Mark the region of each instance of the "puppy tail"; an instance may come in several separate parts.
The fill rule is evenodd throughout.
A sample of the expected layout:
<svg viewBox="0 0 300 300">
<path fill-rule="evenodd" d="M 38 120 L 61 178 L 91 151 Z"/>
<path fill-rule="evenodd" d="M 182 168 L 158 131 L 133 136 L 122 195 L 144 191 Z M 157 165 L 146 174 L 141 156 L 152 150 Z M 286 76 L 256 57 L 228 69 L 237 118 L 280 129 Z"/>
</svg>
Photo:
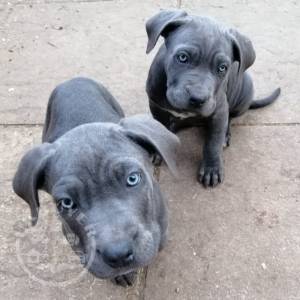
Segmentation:
<svg viewBox="0 0 300 300">
<path fill-rule="evenodd" d="M 271 95 L 262 99 L 257 100 L 253 100 L 250 106 L 250 109 L 254 109 L 261 108 L 273 103 L 278 97 L 280 95 L 281 91 L 280 87 L 279 89 L 278 87 Z"/>
</svg>

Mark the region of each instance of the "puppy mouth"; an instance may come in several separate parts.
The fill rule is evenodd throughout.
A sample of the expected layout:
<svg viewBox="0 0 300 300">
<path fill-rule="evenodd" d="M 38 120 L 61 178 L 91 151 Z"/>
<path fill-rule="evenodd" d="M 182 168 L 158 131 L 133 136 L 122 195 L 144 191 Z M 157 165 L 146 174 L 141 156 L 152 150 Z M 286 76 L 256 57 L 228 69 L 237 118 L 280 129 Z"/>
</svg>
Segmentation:
<svg viewBox="0 0 300 300">
<path fill-rule="evenodd" d="M 216 108 L 216 102 L 214 98 L 210 98 L 207 102 L 197 107 L 193 107 L 188 104 L 188 100 L 183 101 L 178 101 L 178 99 L 174 98 L 168 97 L 168 103 L 169 101 L 171 107 L 166 109 L 168 111 L 173 115 L 180 118 L 185 117 L 195 117 L 197 116 L 208 117 L 213 114 Z M 178 104 L 181 103 L 182 102 L 182 104 Z"/>
<path fill-rule="evenodd" d="M 111 279 L 117 277 L 115 276 L 119 276 L 124 275 L 136 270 L 137 268 L 134 267 L 130 268 L 123 268 L 113 269 L 109 272 L 110 271 L 105 272 L 101 271 L 101 269 L 96 266 L 95 267 L 91 266 L 92 267 L 88 268 L 88 271 L 96 277 L 102 279 Z"/>
<path fill-rule="evenodd" d="M 152 262 L 156 256 L 158 250 L 154 242 L 150 238 L 150 240 L 145 237 L 136 245 L 132 249 L 134 254 L 134 258 L 129 262 L 125 262 L 118 265 L 111 265 L 106 262 L 103 256 L 104 254 L 98 245 L 101 244 L 99 240 L 96 242 L 95 236 L 91 234 L 87 237 L 83 237 L 76 245 L 71 244 L 73 251 L 80 257 L 80 262 L 85 269 L 98 278 L 106 279 L 113 278 L 117 276 L 126 274 L 137 269 L 145 266 Z"/>
<path fill-rule="evenodd" d="M 85 268 L 96 277 L 104 279 L 109 278 L 113 278 L 117 276 L 125 274 L 137 269 L 138 268 L 148 264 L 148 261 L 144 264 L 139 263 L 135 258 L 127 264 L 122 264 L 114 266 L 107 263 L 102 256 L 99 250 L 98 250 L 92 245 L 87 245 L 85 246 L 77 247 L 75 250 L 73 247 L 73 251 L 79 256 L 81 265 Z"/>
<path fill-rule="evenodd" d="M 208 116 L 212 115 L 216 108 L 216 102 L 212 97 L 209 101 L 202 106 L 196 110 L 202 117 L 210 117 Z"/>
<path fill-rule="evenodd" d="M 102 279 L 109 279 L 113 278 L 117 276 L 123 275 L 131 272 L 142 266 L 139 265 L 135 262 L 134 262 L 127 266 L 121 267 L 112 267 L 105 263 L 101 257 L 100 257 L 96 254 L 92 254 L 93 258 L 94 259 L 91 259 L 91 255 L 85 254 L 83 260 L 81 260 L 82 265 L 92 274 L 96 277 Z"/>
<path fill-rule="evenodd" d="M 172 113 L 185 115 L 190 117 L 198 115 L 205 117 L 211 115 L 214 111 L 216 107 L 216 101 L 213 95 L 212 95 L 204 102 L 199 104 L 200 100 L 192 103 L 190 94 L 182 87 L 174 86 L 169 84 L 166 95 L 169 105 L 170 106 L 165 108 Z"/>
</svg>

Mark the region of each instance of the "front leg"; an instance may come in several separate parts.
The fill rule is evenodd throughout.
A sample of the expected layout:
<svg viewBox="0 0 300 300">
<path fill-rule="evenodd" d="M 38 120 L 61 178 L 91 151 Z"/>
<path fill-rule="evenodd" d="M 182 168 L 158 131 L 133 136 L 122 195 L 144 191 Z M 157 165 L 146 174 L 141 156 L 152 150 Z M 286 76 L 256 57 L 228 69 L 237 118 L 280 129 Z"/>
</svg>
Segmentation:
<svg viewBox="0 0 300 300">
<path fill-rule="evenodd" d="M 231 118 L 229 118 L 228 122 L 227 129 L 225 137 L 225 142 L 224 140 L 223 148 L 229 147 L 231 142 Z"/>
<path fill-rule="evenodd" d="M 223 165 L 222 152 L 224 140 L 228 126 L 228 109 L 227 105 L 223 109 L 216 113 L 208 122 L 206 129 L 205 142 L 203 150 L 203 159 L 200 165 L 198 176 L 198 181 L 206 187 L 211 186 L 213 187 L 222 182 L 224 178 L 224 169 Z"/>
</svg>

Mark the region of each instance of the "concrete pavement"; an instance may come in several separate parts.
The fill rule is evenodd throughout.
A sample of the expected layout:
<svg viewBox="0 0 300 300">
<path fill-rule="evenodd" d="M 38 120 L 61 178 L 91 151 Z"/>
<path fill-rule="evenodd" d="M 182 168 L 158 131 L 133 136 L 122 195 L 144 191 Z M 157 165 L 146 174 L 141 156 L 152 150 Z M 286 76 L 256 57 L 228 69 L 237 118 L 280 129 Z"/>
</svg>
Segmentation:
<svg viewBox="0 0 300 300">
<path fill-rule="evenodd" d="M 300 24 L 300 9 L 298 1 L 235 1 L 159 0 L 147 1 L 130 0 L 126 1 L 13 0 L 0 2 L 0 154 L 0 299 L 136 299 L 159 300 L 183 299 L 220 300 L 227 299 L 300 300 L 300 109 L 298 92 L 300 73 L 300 38 L 298 31 Z M 179 4 L 189 12 L 210 15 L 235 26 L 250 37 L 256 49 L 257 59 L 251 70 L 258 96 L 264 96 L 279 85 L 283 92 L 277 103 L 265 109 L 249 112 L 234 122 L 232 144 L 224 153 L 226 176 L 224 184 L 218 188 L 206 190 L 197 184 L 195 177 L 198 162 L 201 157 L 201 137 L 194 128 L 180 133 L 183 146 L 178 157 L 180 172 L 179 179 L 172 178 L 165 169 L 161 170 L 160 182 L 168 200 L 170 212 L 170 227 L 169 242 L 166 248 L 149 268 L 141 271 L 136 286 L 126 289 L 114 286 L 109 282 L 96 279 L 84 272 L 62 236 L 50 197 L 42 193 L 40 218 L 37 227 L 30 227 L 28 206 L 12 193 L 11 180 L 18 162 L 24 152 L 40 142 L 42 127 L 48 96 L 55 85 L 64 80 L 79 75 L 89 76 L 104 83 L 121 103 L 127 115 L 148 111 L 145 84 L 148 69 L 155 50 L 147 57 L 145 53 L 146 43 L 145 20 L 161 8 L 175 7 Z"/>
</svg>

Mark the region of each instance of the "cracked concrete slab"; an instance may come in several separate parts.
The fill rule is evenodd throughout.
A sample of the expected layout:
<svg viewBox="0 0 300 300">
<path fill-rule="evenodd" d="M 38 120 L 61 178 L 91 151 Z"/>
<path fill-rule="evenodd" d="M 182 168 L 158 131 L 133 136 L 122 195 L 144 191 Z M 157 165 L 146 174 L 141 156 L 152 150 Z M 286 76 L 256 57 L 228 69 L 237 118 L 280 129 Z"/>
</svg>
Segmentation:
<svg viewBox="0 0 300 300">
<path fill-rule="evenodd" d="M 101 1 L 89 3 L 39 3 L 23 2 L 17 5 L 6 5 L 4 11 L 0 12 L 3 16 L 1 48 L 0 53 L 3 60 L 3 67 L 0 72 L 3 79 L 0 85 L 0 96 L 3 104 L 0 110 L 1 123 L 20 124 L 42 123 L 46 103 L 50 93 L 55 85 L 68 78 L 81 75 L 92 77 L 104 83 L 120 101 L 129 114 L 148 111 L 147 99 L 144 89 L 148 68 L 155 51 L 149 56 L 145 56 L 146 36 L 144 26 L 145 20 L 161 8 L 176 7 L 177 1 L 166 1 L 132 1 L 130 5 L 123 1 Z M 246 115 L 236 122 L 242 124 L 271 123 L 299 123 L 300 112 L 298 103 L 297 86 L 289 83 L 299 77 L 300 42 L 295 23 L 299 18 L 299 3 L 287 0 L 284 4 L 273 5 L 271 1 L 259 2 L 241 2 L 231 1 L 225 5 L 218 1 L 182 1 L 182 7 L 190 12 L 211 15 L 229 25 L 234 25 L 252 39 L 257 53 L 257 59 L 250 71 L 253 75 L 258 98 L 266 95 L 279 85 L 282 89 L 282 94 L 278 102 L 270 108 Z"/>
<path fill-rule="evenodd" d="M 3 20 L 0 33 L 2 37 L 0 51 L 2 66 L 0 70 L 0 75 L 3 79 L 0 83 L 0 97 L 2 105 L 0 109 L 0 119 L 2 123 L 19 124 L 43 123 L 46 104 L 49 96 L 54 87 L 64 80 L 77 76 L 88 76 L 98 80 L 108 87 L 122 105 L 127 113 L 135 113 L 147 111 L 148 107 L 145 89 L 145 82 L 151 57 L 145 55 L 146 43 L 145 20 L 161 8 L 176 7 L 176 1 L 132 1 L 130 6 L 126 1 L 104 1 L 84 3 L 59 3 L 12 5 L 7 6 L 5 11 L 0 12 Z"/>
<path fill-rule="evenodd" d="M 1 296 L 10 299 L 34 299 L 41 295 L 41 299 L 96 299 L 139 299 L 144 293 L 144 299 L 273 299 L 298 299 L 300 278 L 299 218 L 300 172 L 299 174 L 300 139 L 298 126 L 234 126 L 233 131 L 232 146 L 225 151 L 226 178 L 223 185 L 213 190 L 205 190 L 195 182 L 195 173 L 201 154 L 200 138 L 197 129 L 181 132 L 180 137 L 184 146 L 179 154 L 180 171 L 178 180 L 171 177 L 163 168 L 161 172 L 160 181 L 169 201 L 170 215 L 170 241 L 153 265 L 148 270 L 145 292 L 142 287 L 125 290 L 114 286 L 108 282 L 95 279 L 90 275 L 86 274 L 75 283 L 61 287 L 45 286 L 43 282 L 67 281 L 82 271 L 77 258 L 64 242 L 53 205 L 48 197 L 43 193 L 40 222 L 36 228 L 29 228 L 29 210 L 26 204 L 12 193 L 11 180 L 17 164 L 22 154 L 40 141 L 41 126 L 10 126 L 1 128 L 0 145 L 1 169 L 0 255 Z M 51 250 L 40 268 L 31 270 L 30 277 L 19 260 L 18 241 L 23 241 L 22 234 L 25 230 L 27 239 L 45 239 Z M 67 257 L 73 267 L 65 270 L 58 279 L 56 266 L 59 262 L 54 257 Z M 31 277 L 36 276 L 40 281 Z M 43 251 L 43 247 L 36 250 Z"/>
<path fill-rule="evenodd" d="M 299 299 L 300 269 L 300 209 L 299 205 L 300 185 L 300 141 L 299 126 L 292 127 L 288 126 L 274 127 L 267 126 L 241 127 L 233 127 L 232 145 L 225 151 L 225 183 L 215 189 L 204 189 L 195 180 L 196 169 L 201 155 L 197 130 L 187 131 L 180 134 L 183 147 L 179 155 L 180 173 L 177 182 L 166 173 L 161 172 L 160 181 L 169 201 L 170 213 L 170 240 L 166 248 L 148 271 L 145 299 L 153 300 L 166 299 L 193 299 L 212 300 L 235 299 L 264 299 L 268 300 Z"/>
</svg>

